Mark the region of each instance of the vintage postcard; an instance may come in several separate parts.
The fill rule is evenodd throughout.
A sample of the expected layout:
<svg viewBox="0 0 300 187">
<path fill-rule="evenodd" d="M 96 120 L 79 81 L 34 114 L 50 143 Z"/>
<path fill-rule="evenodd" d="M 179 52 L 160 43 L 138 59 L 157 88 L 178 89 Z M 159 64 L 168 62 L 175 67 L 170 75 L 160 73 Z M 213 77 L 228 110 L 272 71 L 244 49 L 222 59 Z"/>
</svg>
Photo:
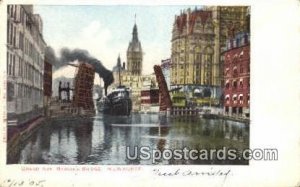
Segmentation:
<svg viewBox="0 0 300 187">
<path fill-rule="evenodd" d="M 1 93 L 2 104 L 1 119 L 1 168 L 0 186 L 151 186 L 211 186 L 300 186 L 299 170 L 300 140 L 299 136 L 300 92 L 300 2 L 292 1 L 284 3 L 278 0 L 272 5 L 265 2 L 246 3 L 242 2 L 219 2 L 215 4 L 208 2 L 164 2 L 152 4 L 148 2 L 105 2 L 80 1 L 34 1 L 30 2 L 10 1 L 1 2 Z"/>
</svg>

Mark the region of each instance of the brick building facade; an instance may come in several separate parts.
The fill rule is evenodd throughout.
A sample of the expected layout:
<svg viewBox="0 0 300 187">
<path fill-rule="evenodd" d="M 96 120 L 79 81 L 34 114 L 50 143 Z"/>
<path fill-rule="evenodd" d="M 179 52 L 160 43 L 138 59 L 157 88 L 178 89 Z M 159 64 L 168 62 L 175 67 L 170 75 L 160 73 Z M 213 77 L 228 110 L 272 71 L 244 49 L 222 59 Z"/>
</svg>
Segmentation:
<svg viewBox="0 0 300 187">
<path fill-rule="evenodd" d="M 249 106 L 250 108 L 250 42 L 248 33 L 239 33 L 233 38 L 227 41 L 227 48 L 224 52 L 224 78 L 225 84 L 223 89 L 224 97 L 224 115 L 236 116 L 249 117 L 250 113 Z"/>
</svg>

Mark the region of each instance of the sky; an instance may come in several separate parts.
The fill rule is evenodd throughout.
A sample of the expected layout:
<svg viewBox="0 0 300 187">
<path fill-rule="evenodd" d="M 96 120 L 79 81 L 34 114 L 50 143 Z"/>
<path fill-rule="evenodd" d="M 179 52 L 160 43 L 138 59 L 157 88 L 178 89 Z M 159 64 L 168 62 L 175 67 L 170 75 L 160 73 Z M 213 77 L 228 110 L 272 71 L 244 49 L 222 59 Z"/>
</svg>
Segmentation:
<svg viewBox="0 0 300 187">
<path fill-rule="evenodd" d="M 195 8 L 195 6 L 134 6 L 116 5 L 108 6 L 100 5 L 96 6 L 70 5 L 61 6 L 45 5 L 34 6 L 35 13 L 40 14 L 43 21 L 43 33 L 46 43 L 54 49 L 58 57 L 61 47 L 67 47 L 71 49 L 78 48 L 88 50 L 91 55 L 99 59 L 106 68 L 111 70 L 114 65 L 116 65 L 119 53 L 122 61 L 126 61 L 126 52 L 130 41 L 132 37 L 132 31 L 135 21 L 138 28 L 138 34 L 144 54 L 143 59 L 143 74 L 149 74 L 153 72 L 153 65 L 160 64 L 162 59 L 170 58 L 171 48 L 172 27 L 175 19 L 175 15 L 179 15 L 181 10 L 188 8 Z M 67 67 L 59 70 L 54 73 L 54 78 L 63 75 L 70 77 L 74 76 L 74 67 Z"/>
</svg>

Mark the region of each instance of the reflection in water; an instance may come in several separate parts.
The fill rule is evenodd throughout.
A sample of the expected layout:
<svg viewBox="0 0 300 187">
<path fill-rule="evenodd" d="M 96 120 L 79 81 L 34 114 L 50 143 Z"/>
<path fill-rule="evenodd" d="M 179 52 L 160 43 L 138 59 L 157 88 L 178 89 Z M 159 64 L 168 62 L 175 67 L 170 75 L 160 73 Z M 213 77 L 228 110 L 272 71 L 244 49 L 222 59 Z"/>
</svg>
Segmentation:
<svg viewBox="0 0 300 187">
<path fill-rule="evenodd" d="M 129 146 L 130 155 L 134 155 L 134 147 L 135 145 L 138 149 L 143 146 L 148 146 L 152 149 L 157 149 L 162 151 L 166 149 L 182 149 L 186 147 L 190 149 L 208 149 L 235 148 L 240 152 L 244 149 L 249 148 L 249 126 L 242 123 L 216 119 L 206 120 L 208 119 L 188 120 L 168 118 L 157 115 L 141 114 L 134 114 L 128 117 L 105 116 L 99 115 L 94 118 L 69 121 L 51 121 L 45 124 L 22 145 L 16 155 L 8 155 L 9 163 L 46 164 L 151 164 L 152 160 L 142 160 L 138 157 L 134 160 L 128 160 L 126 157 L 126 146 Z M 243 160 L 235 161 L 221 160 L 174 160 L 157 160 L 157 164 L 248 164 L 248 162 Z"/>
<path fill-rule="evenodd" d="M 77 128 L 75 128 L 75 135 L 77 146 L 77 159 L 78 163 L 84 163 L 85 161 L 91 153 L 92 147 L 92 138 L 91 133 L 93 129 L 92 122 L 88 122 L 90 123 L 79 124 Z"/>
</svg>

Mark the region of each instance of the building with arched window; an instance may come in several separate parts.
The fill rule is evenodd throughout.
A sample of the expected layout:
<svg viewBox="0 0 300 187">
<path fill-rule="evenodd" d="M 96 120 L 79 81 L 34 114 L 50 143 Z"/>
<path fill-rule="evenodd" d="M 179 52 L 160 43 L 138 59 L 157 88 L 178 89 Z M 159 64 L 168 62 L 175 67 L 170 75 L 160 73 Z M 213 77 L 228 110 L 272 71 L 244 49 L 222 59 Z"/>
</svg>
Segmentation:
<svg viewBox="0 0 300 187">
<path fill-rule="evenodd" d="M 172 33 L 171 63 L 170 79 L 171 77 L 171 88 L 175 88 L 182 87 L 187 98 L 195 98 L 195 95 L 203 96 L 205 91 L 208 93 L 209 97 L 204 100 L 214 101 L 214 103 L 219 103 L 222 92 L 221 86 L 223 81 L 223 71 L 221 50 L 226 47 L 226 39 L 238 32 L 245 31 L 247 27 L 246 16 L 248 7 L 244 6 L 212 6 L 206 7 L 206 6 L 199 9 L 195 8 L 194 10 L 188 9 L 181 12 L 180 15 L 175 16 Z M 197 94 L 193 94 L 195 90 L 197 90 Z"/>
<path fill-rule="evenodd" d="M 250 45 L 249 34 L 243 32 L 238 34 L 233 39 L 228 39 L 227 44 L 227 49 L 223 52 L 224 58 L 224 75 L 225 85 L 223 91 L 225 97 L 224 104 L 224 114 L 231 116 L 250 117 L 250 111 L 249 109 L 250 105 Z"/>
</svg>

